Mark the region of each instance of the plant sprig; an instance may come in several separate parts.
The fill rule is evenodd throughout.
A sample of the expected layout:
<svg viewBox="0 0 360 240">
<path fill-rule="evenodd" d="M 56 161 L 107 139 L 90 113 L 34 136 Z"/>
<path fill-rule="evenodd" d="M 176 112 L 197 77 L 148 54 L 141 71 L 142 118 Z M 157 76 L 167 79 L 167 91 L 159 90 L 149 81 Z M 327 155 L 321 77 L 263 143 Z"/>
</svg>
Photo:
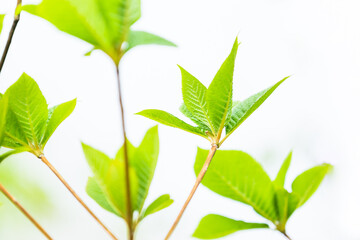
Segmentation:
<svg viewBox="0 0 360 240">
<path fill-rule="evenodd" d="M 237 37 L 230 53 L 216 74 L 208 89 L 196 78 L 179 65 L 182 77 L 182 92 L 184 104 L 180 106 L 180 111 L 188 118 L 196 124 L 196 127 L 185 122 L 171 114 L 161 110 L 151 109 L 141 111 L 138 114 L 168 126 L 175 127 L 200 136 L 210 141 L 211 148 L 193 187 L 180 212 L 165 239 L 169 238 L 179 222 L 182 216 L 203 178 L 217 150 L 228 137 L 258 108 L 275 90 L 279 85 L 285 81 L 288 77 L 283 79 L 272 86 L 242 101 L 233 101 L 233 77 L 235 62 L 239 44 Z M 225 129 L 225 137 L 222 136 Z"/>
<path fill-rule="evenodd" d="M 260 215 L 266 219 L 280 232 L 286 237 L 290 239 L 286 231 L 286 225 L 289 219 L 295 211 L 307 202 L 317 189 L 326 175 L 333 167 L 329 164 L 322 164 L 307 170 L 294 179 L 292 186 L 292 192 L 287 191 L 284 186 L 286 175 L 291 162 L 292 153 L 289 154 L 283 163 L 275 179 L 271 180 L 260 164 L 256 160 L 246 153 L 241 151 L 223 150 L 217 152 L 212 164 L 209 168 L 202 184 L 214 192 L 227 198 L 249 205 Z M 237 231 L 256 228 L 271 228 L 267 223 L 250 223 L 238 220 L 231 219 L 217 214 L 209 214 L 202 219 L 194 233 L 193 236 L 201 239 L 214 239 L 228 235 Z M 194 169 L 198 175 L 204 162 L 203 158 L 208 154 L 206 150 L 198 148 Z"/>
</svg>

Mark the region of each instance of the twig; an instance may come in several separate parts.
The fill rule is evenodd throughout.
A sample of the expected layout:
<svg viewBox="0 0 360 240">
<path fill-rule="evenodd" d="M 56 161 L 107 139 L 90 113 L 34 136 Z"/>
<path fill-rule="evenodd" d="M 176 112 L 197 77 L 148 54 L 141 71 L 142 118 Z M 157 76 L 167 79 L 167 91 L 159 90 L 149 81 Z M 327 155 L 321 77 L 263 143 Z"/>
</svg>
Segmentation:
<svg viewBox="0 0 360 240">
<path fill-rule="evenodd" d="M 210 164 L 217 149 L 217 145 L 215 143 L 211 148 L 208 155 L 206 160 L 200 172 L 192 189 L 190 193 L 181 210 L 172 226 L 167 235 L 164 240 L 168 240 L 173 232 L 177 226 L 183 214 L 192 198 L 195 193 L 205 174 Z"/>
<path fill-rule="evenodd" d="M 120 75 L 119 66 L 116 65 L 116 71 L 117 81 L 118 93 L 120 109 L 122 124 L 122 130 L 124 142 L 124 154 L 125 176 L 125 183 L 126 199 L 126 203 L 127 217 L 126 221 L 128 226 L 129 232 L 129 240 L 133 240 L 134 238 L 133 217 L 132 213 L 131 196 L 131 187 L 129 169 L 128 149 L 127 147 L 126 128 L 125 119 L 124 108 L 122 100 L 121 87 Z"/>
<path fill-rule="evenodd" d="M 11 29 L 9 33 L 8 39 L 4 50 L 2 56 L 0 63 L 0 74 L 1 72 L 6 59 L 7 54 L 9 50 L 12 40 L 15 30 L 20 19 L 20 13 L 15 12 L 15 16 L 14 17 L 13 23 Z M 22 0 L 17 0 L 17 4 L 16 9 L 15 11 L 18 11 L 18 7 L 21 6 L 22 2 Z"/>
<path fill-rule="evenodd" d="M 285 237 L 289 240 L 292 240 L 289 235 L 286 235 L 288 234 L 284 231 L 285 232 L 282 232 Z"/>
<path fill-rule="evenodd" d="M 78 201 L 90 214 L 105 230 L 114 240 L 117 240 L 116 236 L 102 223 L 99 219 L 90 209 L 76 193 L 65 180 L 60 174 L 50 163 L 44 155 L 40 155 L 39 157 L 50 169 L 58 178 L 65 186 L 70 192 Z"/>
<path fill-rule="evenodd" d="M 52 239 L 50 236 L 41 226 L 25 209 L 10 193 L 6 190 L 4 186 L 0 184 L 0 190 L 15 206 L 31 221 L 41 232 L 47 239 L 52 240 Z"/>
</svg>

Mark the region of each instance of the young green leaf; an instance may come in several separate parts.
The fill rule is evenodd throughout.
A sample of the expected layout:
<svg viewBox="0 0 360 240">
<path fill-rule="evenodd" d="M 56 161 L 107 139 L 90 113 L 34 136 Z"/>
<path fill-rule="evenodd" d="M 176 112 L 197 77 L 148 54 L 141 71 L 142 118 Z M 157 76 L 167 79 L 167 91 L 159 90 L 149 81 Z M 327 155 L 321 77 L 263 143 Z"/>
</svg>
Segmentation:
<svg viewBox="0 0 360 240">
<path fill-rule="evenodd" d="M 8 109 L 6 112 L 6 121 L 4 137 L 2 144 L 5 147 L 21 151 L 29 151 L 37 156 L 41 156 L 46 143 L 60 123 L 70 115 L 74 108 L 77 100 L 75 100 L 62 104 L 55 108 L 48 110 L 47 103 L 36 82 L 29 76 L 24 73 L 6 92 L 3 98 L 8 100 Z"/>
<path fill-rule="evenodd" d="M 228 114 L 231 109 L 232 103 L 233 81 L 233 75 L 235 63 L 235 60 L 239 44 L 237 38 L 236 38 L 231 51 L 229 55 L 222 65 L 219 70 L 215 76 L 208 89 L 206 96 L 206 101 L 209 107 L 209 113 L 211 121 L 213 127 L 215 132 L 220 135 L 223 127 L 224 127 L 226 120 Z"/>
<path fill-rule="evenodd" d="M 276 207 L 278 211 L 278 217 L 277 226 L 276 226 L 279 231 L 284 232 L 287 221 L 290 215 L 289 216 L 290 212 L 289 210 L 290 208 L 290 202 L 289 204 L 290 193 L 285 189 L 281 187 L 278 187 L 276 190 Z"/>
<path fill-rule="evenodd" d="M 164 194 L 151 203 L 144 212 L 142 218 L 142 219 L 165 208 L 166 208 L 171 205 L 174 201 L 172 200 L 168 194 Z"/>
<path fill-rule="evenodd" d="M 128 46 L 126 50 L 127 51 L 137 46 L 144 45 L 148 45 L 152 44 L 159 45 L 175 47 L 177 46 L 173 43 L 161 37 L 147 32 L 141 31 L 130 31 L 128 41 Z"/>
<path fill-rule="evenodd" d="M 200 127 L 200 128 L 205 130 L 206 131 L 212 132 L 210 131 L 212 130 L 198 119 L 192 115 L 192 114 L 187 108 L 185 105 L 186 104 L 182 104 L 179 109 L 181 113 L 192 121 Z"/>
<path fill-rule="evenodd" d="M 69 101 L 53 107 L 50 110 L 49 108 L 47 124 L 44 136 L 42 140 L 42 145 L 45 145 L 58 126 L 74 111 L 76 104 L 76 99 Z"/>
<path fill-rule="evenodd" d="M 288 169 L 290 165 L 292 156 L 292 152 L 290 152 L 284 161 L 278 173 L 276 178 L 273 182 L 275 186 L 280 187 L 284 187 L 285 180 Z"/>
<path fill-rule="evenodd" d="M 3 26 L 3 22 L 5 15 L 6 14 L 0 14 L 0 34 L 1 34 Z"/>
<path fill-rule="evenodd" d="M 186 107 L 196 119 L 197 119 L 203 124 L 207 126 L 208 128 L 213 129 L 212 124 L 211 126 L 210 118 L 206 101 L 206 93 L 207 89 L 200 81 L 180 66 L 179 67 L 181 71 L 182 79 L 182 91 L 184 103 Z M 216 133 L 212 130 L 213 134 Z"/>
<path fill-rule="evenodd" d="M 144 110 L 138 113 L 137 114 L 148 118 L 168 126 L 178 128 L 191 133 L 201 136 L 206 138 L 206 135 L 202 129 L 192 126 L 179 119 L 171 114 L 161 110 L 149 109 L 148 110 Z"/>
<path fill-rule="evenodd" d="M 233 132 L 235 131 L 237 127 L 238 127 L 269 97 L 281 83 L 285 81 L 288 77 L 286 77 L 271 87 L 264 90 L 252 96 L 241 102 L 232 108 L 232 112 L 229 121 L 226 126 L 226 136 L 228 136 Z"/>
<path fill-rule="evenodd" d="M 219 215 L 214 214 L 210 214 L 202 218 L 197 228 L 193 234 L 193 238 L 194 237 L 201 239 L 214 239 L 226 236 L 235 232 L 242 230 L 262 228 L 269 228 L 268 224 L 258 223 L 250 223 L 242 221 L 235 220 Z"/>
<path fill-rule="evenodd" d="M 275 191 L 271 180 L 259 163 L 258 163 L 249 155 L 241 151 L 222 151 L 218 150 L 212 161 L 202 182 L 202 184 L 211 190 L 223 196 L 252 206 L 256 212 L 273 222 L 277 220 L 277 212 L 275 206 Z M 208 151 L 198 148 L 194 169 L 197 176 L 198 175 L 202 167 L 208 153 Z"/>
<path fill-rule="evenodd" d="M 301 174 L 293 181 L 292 186 L 292 192 L 290 196 L 291 198 L 296 199 L 296 204 L 292 203 L 291 212 L 300 207 L 310 198 L 320 185 L 322 181 L 326 175 L 333 167 L 329 164 L 323 164 L 312 168 L 306 171 Z"/>
<path fill-rule="evenodd" d="M 24 73 L 15 84 L 14 84 L 6 91 L 5 95 L 9 95 L 9 108 L 13 113 L 19 125 L 14 127 L 20 128 L 22 131 L 29 145 L 33 145 L 38 148 L 40 143 L 44 135 L 45 127 L 47 119 L 48 111 L 47 105 L 46 101 L 39 88 L 37 84 L 31 77 Z"/>
<path fill-rule="evenodd" d="M 0 96 L 0 147 L 3 141 L 5 132 L 6 116 L 8 108 L 8 99 L 6 96 L 5 99 L 1 93 Z"/>
<path fill-rule="evenodd" d="M 121 217 L 120 213 L 119 213 L 116 211 L 115 211 L 106 198 L 105 194 L 104 193 L 94 178 L 90 177 L 89 178 L 87 183 L 86 190 L 87 194 L 93 199 L 102 207 L 106 210 L 113 213 L 118 216 Z"/>
</svg>

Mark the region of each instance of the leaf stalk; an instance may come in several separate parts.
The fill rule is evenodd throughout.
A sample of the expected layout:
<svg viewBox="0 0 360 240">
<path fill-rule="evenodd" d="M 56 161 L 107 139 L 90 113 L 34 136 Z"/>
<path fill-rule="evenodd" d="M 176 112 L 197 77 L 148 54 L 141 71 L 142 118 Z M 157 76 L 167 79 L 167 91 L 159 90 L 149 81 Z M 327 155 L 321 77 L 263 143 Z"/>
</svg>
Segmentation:
<svg viewBox="0 0 360 240">
<path fill-rule="evenodd" d="M 217 148 L 217 144 L 212 144 L 212 146 L 210 150 L 206 160 L 199 174 L 191 191 L 188 197 L 178 215 L 176 219 L 168 233 L 165 238 L 165 240 L 168 240 L 174 231 L 178 224 L 187 207 L 195 193 L 202 180 L 203 179 L 208 168 L 213 158 L 218 147 Z"/>
<path fill-rule="evenodd" d="M 54 167 L 47 159 L 45 156 L 46 155 L 40 155 L 39 157 L 50 169 L 63 184 L 70 192 L 76 199 L 88 212 L 103 228 L 112 238 L 112 239 L 117 240 L 116 236 L 103 224 L 100 220 L 90 209 L 85 203 L 70 186 L 66 181 Z"/>
<path fill-rule="evenodd" d="M 6 59 L 12 40 L 14 34 L 18 23 L 20 20 L 20 13 L 18 8 L 21 6 L 22 2 L 22 0 L 17 0 L 17 2 L 14 19 L 13 22 L 11 29 L 9 33 L 8 39 L 4 50 L 0 61 L 0 74 L 2 70 L 2 69 Z"/>
<path fill-rule="evenodd" d="M 48 240 L 52 240 L 52 238 L 50 236 L 38 222 L 33 218 L 29 212 L 27 212 L 25 208 L 9 193 L 1 183 L 0 186 L 0 190 L 8 199 L 10 201 L 29 219 L 35 226 Z"/>
</svg>

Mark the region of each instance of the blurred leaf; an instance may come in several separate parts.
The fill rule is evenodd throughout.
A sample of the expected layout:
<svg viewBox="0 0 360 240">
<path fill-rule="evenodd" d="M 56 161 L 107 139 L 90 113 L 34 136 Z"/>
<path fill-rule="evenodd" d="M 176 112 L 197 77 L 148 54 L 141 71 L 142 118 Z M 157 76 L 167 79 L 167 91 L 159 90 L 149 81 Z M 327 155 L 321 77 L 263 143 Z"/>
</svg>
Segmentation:
<svg viewBox="0 0 360 240">
<path fill-rule="evenodd" d="M 292 186 L 292 192 L 289 197 L 292 198 L 290 209 L 290 214 L 296 209 L 300 207 L 310 198 L 320 185 L 322 181 L 326 175 L 333 167 L 329 164 L 323 164 L 312 168 L 306 171 L 301 174 L 293 181 Z"/>
<path fill-rule="evenodd" d="M 82 144 L 84 153 L 88 163 L 94 174 L 94 183 L 89 182 L 87 192 L 96 202 L 104 208 L 124 218 L 127 216 L 126 211 L 125 171 L 124 166 L 124 147 L 120 148 L 114 159 L 110 159 L 107 155 L 85 144 Z M 159 143 L 157 126 L 149 129 L 139 147 L 135 147 L 127 140 L 131 189 L 132 212 L 136 211 L 141 212 L 143 205 L 148 194 L 149 189 L 154 173 L 157 161 L 159 150 Z"/>
<path fill-rule="evenodd" d="M 285 189 L 281 187 L 280 187 L 276 189 L 276 205 L 278 212 L 278 220 L 277 229 L 282 232 L 285 231 L 285 226 L 287 221 L 289 217 L 289 207 L 290 209 L 289 201 L 290 193 Z"/>
<path fill-rule="evenodd" d="M 1 34 L 3 26 L 3 22 L 5 15 L 6 14 L 0 14 L 0 34 Z"/>
<path fill-rule="evenodd" d="M 273 182 L 275 186 L 282 187 L 284 187 L 285 180 L 288 169 L 290 165 L 292 156 L 292 152 L 290 152 L 287 157 L 284 161 L 278 173 L 276 178 Z"/>
<path fill-rule="evenodd" d="M 258 228 L 269 228 L 268 224 L 256 223 L 250 223 L 242 221 L 235 220 L 222 216 L 214 214 L 209 214 L 202 219 L 197 228 L 193 234 L 193 238 L 194 237 L 201 239 L 214 239 L 223 237 L 233 233 L 240 230 L 244 230 Z"/>
<path fill-rule="evenodd" d="M 115 214 L 121 217 L 121 215 L 113 209 L 106 198 L 104 193 L 99 186 L 94 178 L 90 177 L 89 178 L 87 183 L 86 190 L 87 194 L 93 199 L 102 207 L 106 210 Z"/>
<path fill-rule="evenodd" d="M 147 32 L 141 31 L 130 31 L 129 35 L 127 51 L 137 46 L 144 45 L 148 45 L 152 44 L 159 45 L 176 47 L 177 46 L 173 43 L 161 37 Z"/>
<path fill-rule="evenodd" d="M 211 190 L 223 196 L 252 206 L 256 212 L 273 222 L 277 220 L 277 212 L 275 206 L 275 191 L 271 180 L 259 163 L 258 163 L 249 155 L 240 151 L 224 151 L 218 150 L 212 161 L 202 182 L 202 184 Z M 198 148 L 194 169 L 197 176 L 198 175 L 208 154 L 208 151 Z"/>
<path fill-rule="evenodd" d="M 27 151 L 27 149 L 18 149 L 16 150 L 11 150 L 4 153 L 0 155 L 0 163 L 12 155 L 20 153 Z"/>
<path fill-rule="evenodd" d="M 50 110 L 49 108 L 47 124 L 44 137 L 43 137 L 42 141 L 42 145 L 45 145 L 58 126 L 72 113 L 75 108 L 76 104 L 76 99 L 69 101 L 53 107 Z"/>
<path fill-rule="evenodd" d="M 204 125 L 208 127 L 206 128 L 212 129 L 212 124 L 211 126 L 210 118 L 206 101 L 206 92 L 207 90 L 205 86 L 197 79 L 180 66 L 179 67 L 181 71 L 182 79 L 182 91 L 184 103 L 186 107 L 191 113 L 193 117 L 200 121 Z"/>
<path fill-rule="evenodd" d="M 5 97 L 4 98 L 2 94 L 0 94 L 0 145 L 1 145 L 4 138 L 5 128 L 6 120 L 6 116 L 8 108 L 8 98 L 7 96 Z"/>
<path fill-rule="evenodd" d="M 161 110 L 149 109 L 148 110 L 144 110 L 136 114 L 138 114 L 168 126 L 178 128 L 191 133 L 204 137 L 206 137 L 205 133 L 199 128 L 190 125 L 179 119 L 171 114 Z"/>
<path fill-rule="evenodd" d="M 144 218 L 165 208 L 166 208 L 171 205 L 174 201 L 171 199 L 169 194 L 164 194 L 151 203 L 144 212 L 142 218 Z"/>
<path fill-rule="evenodd" d="M 226 133 L 227 137 L 229 135 L 236 130 L 236 128 L 240 126 L 240 124 L 244 122 L 266 99 L 270 96 L 281 83 L 285 81 L 288 77 L 286 77 L 271 87 L 260 92 L 254 95 L 239 103 L 232 108 L 232 112 L 229 121 L 226 126 Z"/>
<path fill-rule="evenodd" d="M 221 134 L 222 128 L 224 127 L 228 113 L 230 112 L 232 103 L 233 79 L 233 75 L 235 63 L 235 60 L 239 44 L 237 38 L 236 38 L 232 48 L 231 52 L 227 58 L 224 62 L 215 76 L 208 89 L 206 96 L 206 101 L 209 107 L 209 113 L 212 125 L 216 133 Z"/>
</svg>

